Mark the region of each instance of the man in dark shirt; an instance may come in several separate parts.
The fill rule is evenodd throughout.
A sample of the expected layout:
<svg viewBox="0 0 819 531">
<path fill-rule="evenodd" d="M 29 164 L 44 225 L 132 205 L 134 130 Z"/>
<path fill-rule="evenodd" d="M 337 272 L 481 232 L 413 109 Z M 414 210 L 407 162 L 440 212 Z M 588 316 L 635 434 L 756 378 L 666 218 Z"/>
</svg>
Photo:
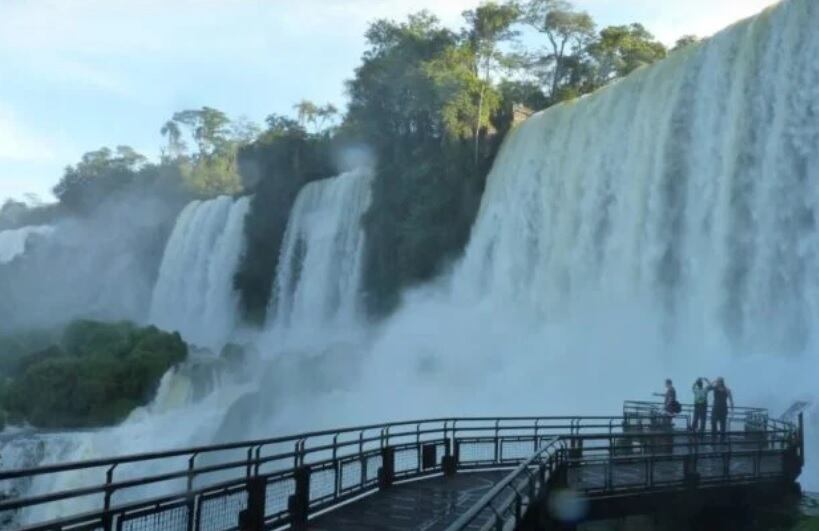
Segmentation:
<svg viewBox="0 0 819 531">
<path fill-rule="evenodd" d="M 731 390 L 726 386 L 723 377 L 718 377 L 714 384 L 710 384 L 707 389 L 714 394 L 712 405 L 711 422 L 712 436 L 715 440 L 718 432 L 720 437 L 721 442 L 725 442 L 728 408 L 729 403 L 732 411 L 734 407 L 734 404 Z"/>
<path fill-rule="evenodd" d="M 665 382 L 666 389 L 665 393 L 654 393 L 655 396 L 664 396 L 664 408 L 665 412 L 673 416 L 676 412 L 673 408 L 672 404 L 676 403 L 676 391 L 674 387 L 671 379 L 666 379 Z"/>
</svg>

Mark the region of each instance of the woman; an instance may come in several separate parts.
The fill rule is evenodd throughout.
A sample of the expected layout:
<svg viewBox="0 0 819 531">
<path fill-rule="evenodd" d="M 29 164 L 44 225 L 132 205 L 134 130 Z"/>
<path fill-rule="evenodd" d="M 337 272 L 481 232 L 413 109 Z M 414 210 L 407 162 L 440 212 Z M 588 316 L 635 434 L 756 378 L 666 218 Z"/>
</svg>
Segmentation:
<svg viewBox="0 0 819 531">
<path fill-rule="evenodd" d="M 693 384 L 692 389 L 694 396 L 694 413 L 692 429 L 702 437 L 705 431 L 707 411 L 707 404 L 708 388 L 703 385 L 703 381 L 707 382 L 709 387 L 711 384 L 707 379 L 700 377 Z"/>
</svg>

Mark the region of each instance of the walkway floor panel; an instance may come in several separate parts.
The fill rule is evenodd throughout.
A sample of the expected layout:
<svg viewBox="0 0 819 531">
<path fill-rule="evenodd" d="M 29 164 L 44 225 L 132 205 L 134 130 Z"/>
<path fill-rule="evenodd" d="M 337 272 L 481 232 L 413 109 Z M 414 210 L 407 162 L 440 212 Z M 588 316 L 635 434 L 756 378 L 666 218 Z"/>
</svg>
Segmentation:
<svg viewBox="0 0 819 531">
<path fill-rule="evenodd" d="M 309 529 L 313 531 L 350 531 L 357 530 L 402 531 L 406 530 L 433 531 L 443 530 L 474 504 L 510 471 L 506 470 L 475 473 L 460 473 L 450 477 L 438 477 L 399 484 L 332 511 L 310 522 Z"/>
</svg>

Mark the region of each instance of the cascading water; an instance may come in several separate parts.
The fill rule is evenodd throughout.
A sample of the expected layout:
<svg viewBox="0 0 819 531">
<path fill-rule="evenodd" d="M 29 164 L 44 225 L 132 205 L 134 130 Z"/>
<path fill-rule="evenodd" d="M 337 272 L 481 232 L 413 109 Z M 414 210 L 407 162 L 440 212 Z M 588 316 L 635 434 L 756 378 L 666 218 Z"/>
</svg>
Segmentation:
<svg viewBox="0 0 819 531">
<path fill-rule="evenodd" d="M 548 321 L 580 304 L 642 299 L 664 315 L 669 333 L 697 331 L 705 345 L 748 352 L 801 352 L 812 341 L 819 308 L 819 270 L 816 213 L 819 202 L 819 102 L 819 38 L 814 30 L 819 20 L 819 4 L 809 0 L 795 0 L 723 32 L 704 44 L 673 55 L 667 60 L 580 101 L 539 114 L 511 135 L 493 170 L 464 263 L 456 275 L 460 288 L 490 294 L 496 300 L 525 304 Z"/>
<path fill-rule="evenodd" d="M 819 15 L 819 1 L 791 0 L 587 97 L 539 113 L 510 134 L 493 167 L 465 256 L 448 277 L 407 295 L 402 309 L 386 323 L 374 344 L 361 381 L 342 398 L 337 393 L 318 398 L 311 410 L 341 422 L 414 417 L 432 414 L 616 413 L 623 398 L 646 397 L 672 375 L 682 395 L 695 377 L 725 375 L 739 402 L 768 407 L 777 415 L 796 399 L 812 397 L 819 368 L 819 235 L 816 218 L 819 207 Z M 807 484 L 817 485 L 819 467 L 808 458 Z M 809 430 L 819 429 L 816 411 L 809 420 Z"/>
<path fill-rule="evenodd" d="M 149 321 L 163 329 L 178 330 L 188 342 L 218 350 L 224 345 L 236 325 L 238 297 L 233 288 L 233 277 L 241 256 L 243 222 L 249 208 L 249 197 L 236 200 L 224 196 L 205 202 L 195 201 L 188 205 L 180 215 L 166 248 L 152 300 Z"/>
<path fill-rule="evenodd" d="M 31 235 L 49 235 L 54 229 L 48 226 L 28 226 L 16 229 L 0 231 L 0 264 L 7 263 L 25 252 L 27 242 Z"/>
<path fill-rule="evenodd" d="M 315 336 L 317 331 L 326 336 L 330 329 L 337 331 L 353 326 L 359 322 L 360 306 L 361 267 L 364 239 L 361 218 L 369 205 L 371 174 L 368 170 L 355 170 L 335 177 L 309 183 L 300 192 L 293 206 L 283 242 L 273 298 L 271 304 L 271 327 L 275 330 Z"/>
</svg>

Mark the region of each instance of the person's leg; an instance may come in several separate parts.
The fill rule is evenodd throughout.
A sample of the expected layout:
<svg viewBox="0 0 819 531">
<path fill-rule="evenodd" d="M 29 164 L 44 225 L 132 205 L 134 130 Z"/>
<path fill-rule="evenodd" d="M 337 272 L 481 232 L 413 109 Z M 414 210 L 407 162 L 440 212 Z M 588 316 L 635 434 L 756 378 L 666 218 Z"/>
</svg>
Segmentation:
<svg viewBox="0 0 819 531">
<path fill-rule="evenodd" d="M 721 415 L 719 420 L 720 426 L 720 441 L 724 442 L 726 439 L 726 431 L 727 417 L 727 413 Z"/>
<path fill-rule="evenodd" d="M 717 428 L 718 416 L 716 412 L 712 411 L 711 416 L 711 434 L 712 440 L 716 440 L 717 434 Z"/>
</svg>

